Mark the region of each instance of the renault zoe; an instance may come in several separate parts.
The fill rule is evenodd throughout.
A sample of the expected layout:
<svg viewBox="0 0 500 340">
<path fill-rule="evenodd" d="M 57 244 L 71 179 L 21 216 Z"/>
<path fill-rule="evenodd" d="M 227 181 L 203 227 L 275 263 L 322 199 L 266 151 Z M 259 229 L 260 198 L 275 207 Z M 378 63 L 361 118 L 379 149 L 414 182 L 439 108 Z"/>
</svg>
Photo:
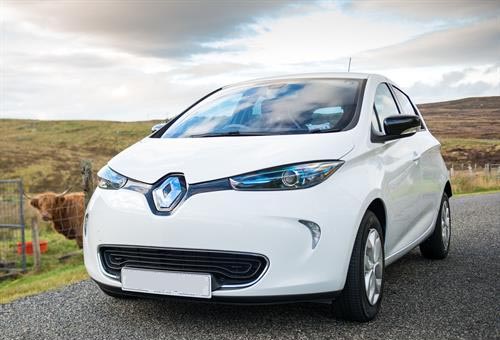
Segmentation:
<svg viewBox="0 0 500 340">
<path fill-rule="evenodd" d="M 222 87 L 205 96 L 167 123 L 155 126 L 153 133 L 114 157 L 98 173 L 98 185 L 87 208 L 84 224 L 84 257 L 87 271 L 104 292 L 114 297 L 140 296 L 157 297 L 174 296 L 181 299 L 230 303 L 262 303 L 312 301 L 331 303 L 334 314 L 347 319 L 367 322 L 377 315 L 383 296 L 385 268 L 418 245 L 424 257 L 441 260 L 447 256 L 450 244 L 451 226 L 449 198 L 452 194 L 448 173 L 440 152 L 440 144 L 428 129 L 418 109 L 401 88 L 383 76 L 370 74 L 327 73 L 298 75 L 255 80 Z"/>
</svg>

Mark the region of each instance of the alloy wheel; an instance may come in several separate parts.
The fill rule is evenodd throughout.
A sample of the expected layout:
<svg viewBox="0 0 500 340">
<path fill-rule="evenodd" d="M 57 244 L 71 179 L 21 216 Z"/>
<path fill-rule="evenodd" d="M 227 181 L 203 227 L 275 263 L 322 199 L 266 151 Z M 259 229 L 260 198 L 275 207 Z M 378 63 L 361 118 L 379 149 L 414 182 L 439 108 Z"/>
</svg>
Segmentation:
<svg viewBox="0 0 500 340">
<path fill-rule="evenodd" d="M 443 200 L 443 202 L 441 210 L 441 228 L 443 245 L 445 250 L 447 250 L 449 246 L 450 239 L 451 233 L 451 224 L 450 209 L 449 204 L 447 200 Z"/>
<path fill-rule="evenodd" d="M 380 297 L 383 277 L 383 260 L 382 243 L 378 231 L 375 229 L 370 229 L 365 245 L 364 258 L 364 279 L 366 295 L 368 300 L 371 305 L 375 305 Z"/>
</svg>

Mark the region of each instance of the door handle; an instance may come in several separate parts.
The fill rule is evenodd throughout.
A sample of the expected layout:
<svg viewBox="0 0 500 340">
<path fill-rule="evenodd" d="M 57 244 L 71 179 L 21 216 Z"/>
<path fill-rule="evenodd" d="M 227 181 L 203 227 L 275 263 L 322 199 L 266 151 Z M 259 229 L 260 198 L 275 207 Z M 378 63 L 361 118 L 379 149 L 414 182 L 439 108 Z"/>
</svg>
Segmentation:
<svg viewBox="0 0 500 340">
<path fill-rule="evenodd" d="M 419 154 L 416 152 L 413 153 L 412 161 L 417 162 L 420 160 L 421 156 L 421 154 Z"/>
</svg>

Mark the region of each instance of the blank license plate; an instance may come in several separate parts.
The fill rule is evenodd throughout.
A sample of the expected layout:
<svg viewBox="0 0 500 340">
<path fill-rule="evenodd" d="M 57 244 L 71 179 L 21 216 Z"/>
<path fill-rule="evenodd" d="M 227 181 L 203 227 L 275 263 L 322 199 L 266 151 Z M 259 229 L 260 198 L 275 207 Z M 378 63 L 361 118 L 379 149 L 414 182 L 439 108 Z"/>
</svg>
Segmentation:
<svg viewBox="0 0 500 340">
<path fill-rule="evenodd" d="M 122 289 L 126 291 L 130 291 L 166 295 L 205 298 L 211 298 L 211 276 L 208 274 L 197 274 L 154 270 L 130 268 L 125 267 L 121 271 L 121 275 Z"/>
</svg>

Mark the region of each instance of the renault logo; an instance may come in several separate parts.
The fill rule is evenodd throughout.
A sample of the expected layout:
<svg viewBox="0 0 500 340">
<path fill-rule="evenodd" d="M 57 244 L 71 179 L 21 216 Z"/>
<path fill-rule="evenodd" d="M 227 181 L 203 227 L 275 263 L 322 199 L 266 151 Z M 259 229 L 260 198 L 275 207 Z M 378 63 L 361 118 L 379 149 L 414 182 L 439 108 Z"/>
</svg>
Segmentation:
<svg viewBox="0 0 500 340">
<path fill-rule="evenodd" d="M 179 175 L 172 175 L 164 180 L 161 185 L 155 188 L 152 193 L 154 202 L 157 210 L 167 212 L 172 211 L 175 207 L 182 199 L 186 192 L 186 187 L 184 177 Z"/>
</svg>

